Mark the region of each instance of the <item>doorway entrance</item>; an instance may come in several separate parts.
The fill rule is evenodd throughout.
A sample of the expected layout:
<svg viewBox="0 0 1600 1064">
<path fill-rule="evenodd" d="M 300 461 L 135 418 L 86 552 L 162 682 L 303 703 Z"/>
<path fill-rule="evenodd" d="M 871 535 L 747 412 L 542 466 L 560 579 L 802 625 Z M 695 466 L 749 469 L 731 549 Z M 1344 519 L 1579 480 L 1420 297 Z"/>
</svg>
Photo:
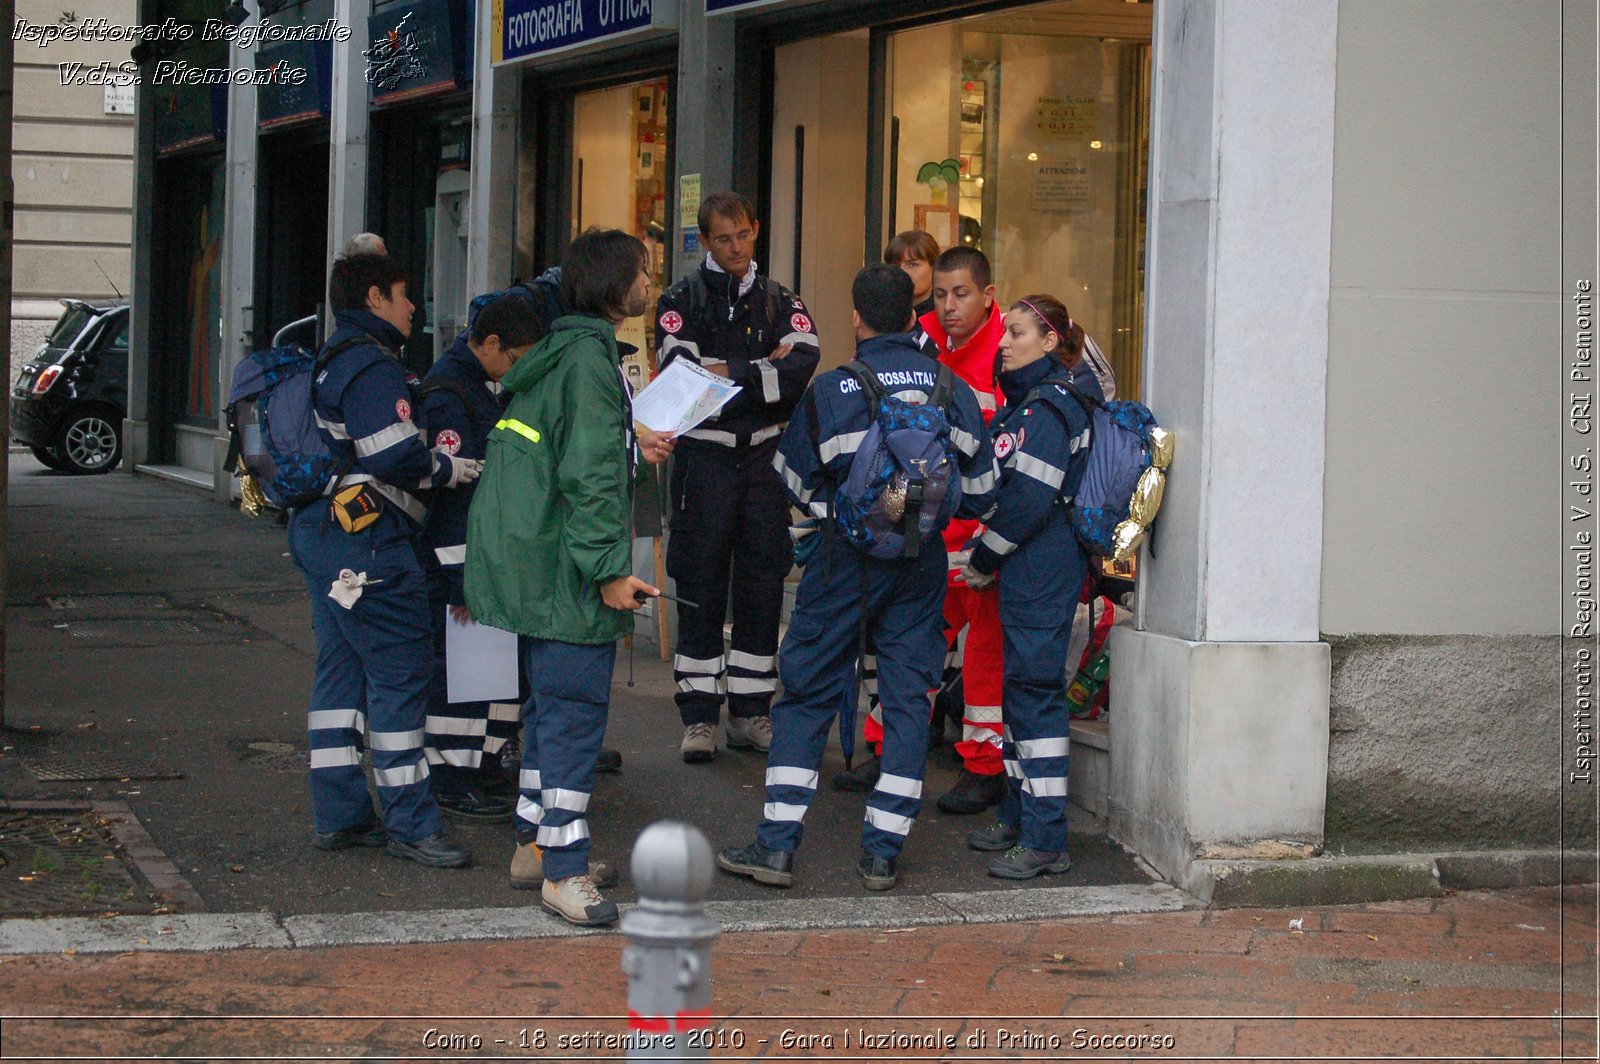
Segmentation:
<svg viewBox="0 0 1600 1064">
<path fill-rule="evenodd" d="M 875 262 L 891 235 L 909 229 L 927 230 L 943 248 L 959 244 L 979 248 L 990 258 L 1000 300 L 1043 291 L 1061 299 L 1113 362 L 1120 397 L 1138 397 L 1142 336 L 1145 184 L 1148 168 L 1151 5 L 1091 0 L 1057 0 L 905 29 L 863 29 L 784 45 L 774 51 L 771 207 L 771 269 L 800 290 L 816 310 L 826 365 L 840 365 L 850 354 L 848 279 L 865 257 Z M 873 130 L 874 96 L 882 100 L 882 128 Z M 856 206 L 866 218 L 865 232 L 852 223 Z"/>
<path fill-rule="evenodd" d="M 665 281 L 666 223 L 668 176 L 668 79 L 654 78 L 576 93 L 573 99 L 573 137 L 569 241 L 590 227 L 616 228 L 640 238 L 648 248 L 654 293 L 659 294 Z M 656 367 L 654 347 L 654 301 L 644 316 L 625 320 L 617 329 L 618 340 L 639 349 L 624 359 L 625 371 L 636 390 L 648 382 Z"/>
</svg>

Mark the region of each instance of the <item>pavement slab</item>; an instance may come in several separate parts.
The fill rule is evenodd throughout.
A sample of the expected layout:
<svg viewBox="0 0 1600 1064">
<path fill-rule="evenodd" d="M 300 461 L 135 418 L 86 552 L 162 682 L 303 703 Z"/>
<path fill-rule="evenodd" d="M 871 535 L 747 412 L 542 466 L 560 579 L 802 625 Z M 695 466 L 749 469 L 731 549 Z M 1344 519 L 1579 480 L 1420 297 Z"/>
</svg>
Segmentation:
<svg viewBox="0 0 1600 1064">
<path fill-rule="evenodd" d="M 1596 890 L 1593 885 L 1448 894 L 1409 914 L 1375 906 L 1093 915 L 1030 922 L 724 933 L 713 945 L 711 1058 L 734 1060 L 1063 1060 L 1099 1058 L 1306 1060 L 1593 1060 L 1596 1052 Z M 542 1060 L 621 1059 L 628 1026 L 621 935 L 597 934 L 553 939 L 104 954 L 53 953 L 0 957 L 0 1059 L 131 1058 L 237 1059 Z M 1536 960 L 1510 965 L 1474 952 L 1440 963 L 1431 948 L 1464 924 L 1485 936 L 1534 935 L 1545 943 Z M 1341 943 L 1338 957 L 1318 948 L 1330 939 Z"/>
</svg>

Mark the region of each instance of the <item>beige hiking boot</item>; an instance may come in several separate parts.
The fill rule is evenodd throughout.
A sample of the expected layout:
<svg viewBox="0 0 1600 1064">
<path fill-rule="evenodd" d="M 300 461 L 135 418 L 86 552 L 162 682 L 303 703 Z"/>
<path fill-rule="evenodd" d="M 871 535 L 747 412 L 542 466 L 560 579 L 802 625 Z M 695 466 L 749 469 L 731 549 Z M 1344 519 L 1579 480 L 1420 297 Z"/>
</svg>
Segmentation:
<svg viewBox="0 0 1600 1064">
<path fill-rule="evenodd" d="M 529 890 L 538 888 L 545 881 L 541 849 L 533 842 L 517 846 L 510 865 L 510 884 L 513 889 Z M 599 888 L 614 886 L 619 880 L 618 870 L 606 861 L 590 861 L 589 866 L 589 876 Z"/>
<path fill-rule="evenodd" d="M 577 926 L 605 926 L 616 922 L 619 917 L 617 906 L 603 896 L 588 876 L 580 875 L 557 881 L 545 880 L 542 889 L 542 908 Z"/>
<path fill-rule="evenodd" d="M 771 716 L 764 715 L 755 717 L 744 718 L 730 716 L 726 725 L 726 745 L 731 749 L 751 749 L 764 753 L 770 750 L 772 738 Z"/>
<path fill-rule="evenodd" d="M 708 723 L 697 723 L 686 726 L 680 746 L 680 753 L 683 761 L 687 763 L 706 762 L 712 760 L 716 750 L 716 727 Z"/>
</svg>

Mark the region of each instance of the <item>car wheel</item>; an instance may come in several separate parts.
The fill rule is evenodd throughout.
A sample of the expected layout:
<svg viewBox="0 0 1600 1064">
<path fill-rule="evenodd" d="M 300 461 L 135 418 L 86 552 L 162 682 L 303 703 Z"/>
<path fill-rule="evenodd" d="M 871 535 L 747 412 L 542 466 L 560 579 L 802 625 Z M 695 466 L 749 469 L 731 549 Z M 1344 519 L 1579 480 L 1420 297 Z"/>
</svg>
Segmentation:
<svg viewBox="0 0 1600 1064">
<path fill-rule="evenodd" d="M 49 469 L 59 471 L 66 468 L 64 461 L 54 448 L 39 446 L 31 446 L 30 450 L 34 457 Z"/>
<path fill-rule="evenodd" d="M 56 449 L 67 471 L 79 474 L 101 474 L 113 469 L 120 459 L 122 446 L 120 420 L 112 409 L 101 407 L 86 407 L 74 411 L 69 415 L 59 433 Z"/>
</svg>

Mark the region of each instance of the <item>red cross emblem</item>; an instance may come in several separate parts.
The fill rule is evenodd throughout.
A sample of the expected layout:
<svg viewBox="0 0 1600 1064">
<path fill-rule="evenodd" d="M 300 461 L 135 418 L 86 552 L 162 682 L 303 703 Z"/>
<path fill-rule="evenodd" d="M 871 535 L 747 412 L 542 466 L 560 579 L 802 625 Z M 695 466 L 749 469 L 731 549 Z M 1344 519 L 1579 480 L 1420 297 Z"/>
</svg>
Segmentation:
<svg viewBox="0 0 1600 1064">
<path fill-rule="evenodd" d="M 461 446 L 462 442 L 458 433 L 451 429 L 445 429 L 436 434 L 436 445 L 440 448 L 452 455 L 457 454 Z"/>
<path fill-rule="evenodd" d="M 669 310 L 660 317 L 659 324 L 664 331 L 670 334 L 676 334 L 682 329 L 684 322 L 679 312 Z"/>
</svg>

